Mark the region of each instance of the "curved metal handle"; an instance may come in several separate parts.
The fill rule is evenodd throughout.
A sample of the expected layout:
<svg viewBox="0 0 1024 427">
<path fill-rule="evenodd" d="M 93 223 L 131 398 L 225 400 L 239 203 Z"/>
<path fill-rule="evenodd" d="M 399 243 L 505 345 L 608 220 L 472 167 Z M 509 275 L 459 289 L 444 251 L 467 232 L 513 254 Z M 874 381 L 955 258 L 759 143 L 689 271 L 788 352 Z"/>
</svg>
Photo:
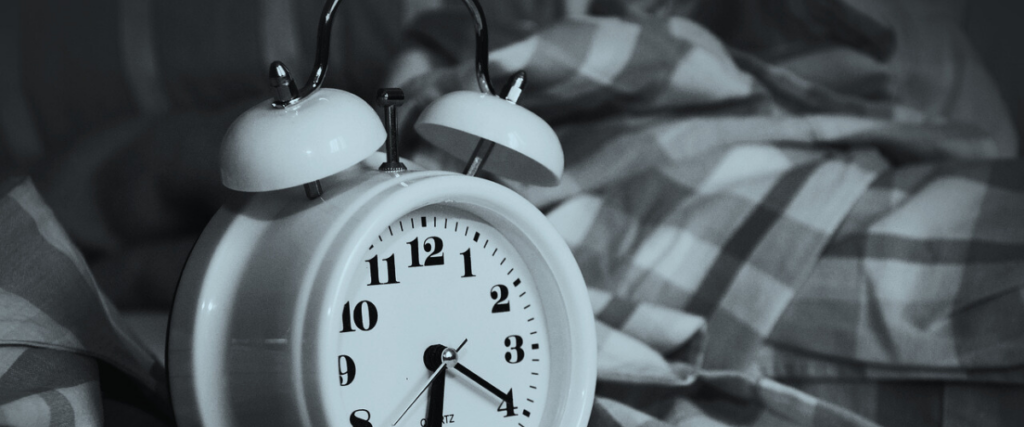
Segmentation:
<svg viewBox="0 0 1024 427">
<path fill-rule="evenodd" d="M 274 94 L 273 107 L 282 108 L 296 103 L 320 87 L 324 80 L 328 66 L 330 38 L 333 20 L 341 0 L 327 0 L 323 9 L 319 23 L 316 55 L 313 68 L 305 86 L 301 89 L 298 88 L 287 67 L 281 61 L 274 61 L 270 67 L 270 81 Z M 481 91 L 493 95 L 497 95 L 490 83 L 489 68 L 488 33 L 486 20 L 478 0 L 463 0 L 475 22 L 476 46 L 476 56 L 475 63 L 477 82 Z"/>
<path fill-rule="evenodd" d="M 475 66 L 478 85 L 482 92 L 493 95 L 497 95 L 490 83 L 489 69 L 488 66 L 489 61 L 488 40 L 488 34 L 486 20 L 478 0 L 463 0 L 475 22 L 476 46 L 476 62 Z"/>
<path fill-rule="evenodd" d="M 341 0 L 327 0 L 321 14 L 318 26 L 317 48 L 313 68 L 305 85 L 300 91 L 297 87 L 286 66 L 279 61 L 274 61 L 270 68 L 270 79 L 271 85 L 274 89 L 274 101 L 272 105 L 278 109 L 298 102 L 320 87 L 323 83 L 328 68 L 330 37 L 334 18 Z"/>
</svg>

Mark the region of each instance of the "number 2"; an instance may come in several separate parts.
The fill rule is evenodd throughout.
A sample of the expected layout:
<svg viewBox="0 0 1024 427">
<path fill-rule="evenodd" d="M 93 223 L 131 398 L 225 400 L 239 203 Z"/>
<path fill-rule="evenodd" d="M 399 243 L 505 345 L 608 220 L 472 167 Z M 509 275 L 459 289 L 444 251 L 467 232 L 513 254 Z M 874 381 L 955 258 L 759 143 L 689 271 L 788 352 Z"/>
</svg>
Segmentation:
<svg viewBox="0 0 1024 427">
<path fill-rule="evenodd" d="M 490 291 L 490 296 L 495 302 L 490 313 L 510 312 L 510 306 L 508 299 L 509 292 L 506 286 L 501 284 L 497 284 L 492 287 Z"/>
</svg>

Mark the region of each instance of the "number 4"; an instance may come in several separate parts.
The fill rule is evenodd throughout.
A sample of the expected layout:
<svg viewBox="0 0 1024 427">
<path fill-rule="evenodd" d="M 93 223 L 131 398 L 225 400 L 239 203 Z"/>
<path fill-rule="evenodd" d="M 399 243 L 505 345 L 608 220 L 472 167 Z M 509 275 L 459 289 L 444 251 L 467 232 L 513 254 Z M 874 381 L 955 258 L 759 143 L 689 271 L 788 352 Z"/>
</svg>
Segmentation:
<svg viewBox="0 0 1024 427">
<path fill-rule="evenodd" d="M 506 395 L 505 399 L 499 405 L 497 409 L 498 412 L 504 412 L 506 413 L 505 417 L 509 417 L 516 416 L 515 410 L 519 408 L 514 406 L 513 395 L 512 389 L 510 389 Z"/>
</svg>

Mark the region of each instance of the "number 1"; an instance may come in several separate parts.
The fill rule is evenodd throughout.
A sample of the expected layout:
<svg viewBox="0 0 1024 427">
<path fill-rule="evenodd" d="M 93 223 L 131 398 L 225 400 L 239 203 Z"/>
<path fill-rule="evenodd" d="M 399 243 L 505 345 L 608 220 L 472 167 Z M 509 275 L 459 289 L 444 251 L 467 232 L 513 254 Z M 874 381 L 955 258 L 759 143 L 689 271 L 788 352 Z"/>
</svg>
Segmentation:
<svg viewBox="0 0 1024 427">
<path fill-rule="evenodd" d="M 470 249 L 465 250 L 467 251 L 461 253 L 464 259 L 464 270 L 465 274 L 462 276 L 463 278 L 468 277 L 475 277 L 472 272 L 471 257 Z"/>
</svg>

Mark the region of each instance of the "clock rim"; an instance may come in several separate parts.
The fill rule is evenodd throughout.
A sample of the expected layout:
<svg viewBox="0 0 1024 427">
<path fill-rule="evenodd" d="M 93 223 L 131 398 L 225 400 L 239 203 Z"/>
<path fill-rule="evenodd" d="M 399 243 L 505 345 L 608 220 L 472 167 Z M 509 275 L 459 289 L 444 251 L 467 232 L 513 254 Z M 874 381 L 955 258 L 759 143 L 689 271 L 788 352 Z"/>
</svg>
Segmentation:
<svg viewBox="0 0 1024 427">
<path fill-rule="evenodd" d="M 331 361 L 336 355 L 335 341 L 336 331 L 327 319 L 320 319 L 330 304 L 326 299 L 311 299 L 312 291 L 326 292 L 341 285 L 321 286 L 325 278 L 339 283 L 345 268 L 355 272 L 363 261 L 359 258 L 377 233 L 396 220 L 423 207 L 436 204 L 454 204 L 457 208 L 480 217 L 512 241 L 511 237 L 492 219 L 502 212 L 508 213 L 523 225 L 519 229 L 530 228 L 535 239 L 556 262 L 545 264 L 545 270 L 560 278 L 565 314 L 569 324 L 572 351 L 568 384 L 573 390 L 557 423 L 566 426 L 586 426 L 593 403 L 596 380 L 596 338 L 592 311 L 581 273 L 564 240 L 536 207 L 508 188 L 486 180 L 446 172 L 426 171 L 397 174 L 369 173 L 345 180 L 327 180 L 325 199 L 306 201 L 297 189 L 249 195 L 243 202 L 225 206 L 210 222 L 193 251 L 182 274 L 182 282 L 197 275 L 203 279 L 177 291 L 168 334 L 168 372 L 172 398 L 180 421 L 190 419 L 211 421 L 224 426 L 232 425 L 228 410 L 215 407 L 214 401 L 224 398 L 229 389 L 216 393 L 196 387 L 195 364 L 205 364 L 196 356 L 203 340 L 214 341 L 228 337 L 200 326 L 195 307 L 201 292 L 205 291 L 213 257 L 222 256 L 226 246 L 237 248 L 223 239 L 250 232 L 244 240 L 257 243 L 274 230 L 274 221 L 256 221 L 247 225 L 238 223 L 247 211 L 289 210 L 290 204 L 305 203 L 294 215 L 311 215 L 312 210 L 333 211 L 319 241 L 301 269 L 306 273 L 294 296 L 303 304 L 320 301 L 319 307 L 308 306 L 295 310 L 291 324 L 296 326 L 292 340 L 311 339 L 315 350 L 302 352 L 297 344 L 292 346 L 292 387 L 303 424 L 314 425 L 341 420 L 323 407 L 323 400 L 332 395 L 321 375 L 333 369 Z M 260 248 L 243 248 L 241 269 Z M 556 274 L 550 266 L 559 263 L 571 266 Z M 186 353 L 189 360 L 172 360 L 171 355 Z M 347 230 L 355 230 L 361 236 L 353 239 Z M 476 200 L 490 212 L 466 201 Z M 320 396 L 321 402 L 309 401 L 310 397 Z M 189 348 L 181 349 L 183 337 Z M 522 252 L 521 245 L 514 242 L 517 251 Z M 245 276 L 235 272 L 236 280 Z M 195 330 L 204 330 L 201 338 Z"/>
</svg>

